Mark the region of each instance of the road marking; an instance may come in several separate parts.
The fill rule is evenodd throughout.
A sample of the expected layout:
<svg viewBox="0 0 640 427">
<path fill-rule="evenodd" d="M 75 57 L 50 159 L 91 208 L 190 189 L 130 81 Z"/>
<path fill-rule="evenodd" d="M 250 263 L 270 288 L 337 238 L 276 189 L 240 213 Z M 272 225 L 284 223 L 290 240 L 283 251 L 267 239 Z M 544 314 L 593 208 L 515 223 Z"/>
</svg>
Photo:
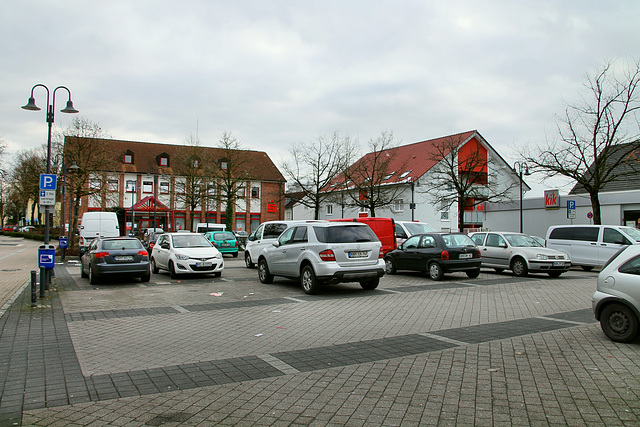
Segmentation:
<svg viewBox="0 0 640 427">
<path fill-rule="evenodd" d="M 576 325 L 584 325 L 588 323 L 582 322 L 572 321 L 564 319 L 554 318 L 552 317 L 536 316 L 534 318 L 563 322 Z"/>
<path fill-rule="evenodd" d="M 262 355 L 257 355 L 257 357 L 261 359 L 273 367 L 277 369 L 285 374 L 295 374 L 300 372 L 299 370 L 286 363 L 281 360 L 270 354 L 264 354 Z"/>
<path fill-rule="evenodd" d="M 435 334 L 427 333 L 421 333 L 417 334 L 426 337 L 431 338 L 445 342 L 459 346 L 465 346 L 469 345 L 469 343 L 441 336 Z"/>
<path fill-rule="evenodd" d="M 178 305 L 175 305 L 170 307 L 181 313 L 191 313 L 191 311 L 183 307 Z"/>
<path fill-rule="evenodd" d="M 307 302 L 307 301 L 295 298 L 296 297 L 283 297 L 286 299 L 296 302 L 300 302 L 302 303 Z"/>
</svg>

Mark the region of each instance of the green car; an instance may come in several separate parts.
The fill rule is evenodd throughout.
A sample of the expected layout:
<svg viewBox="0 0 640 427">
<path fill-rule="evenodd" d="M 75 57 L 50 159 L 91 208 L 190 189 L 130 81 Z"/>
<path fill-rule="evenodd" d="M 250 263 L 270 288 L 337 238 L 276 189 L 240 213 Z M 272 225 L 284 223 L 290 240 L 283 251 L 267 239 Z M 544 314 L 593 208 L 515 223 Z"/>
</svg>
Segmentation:
<svg viewBox="0 0 640 427">
<path fill-rule="evenodd" d="M 233 257 L 238 257 L 238 242 L 234 233 L 227 231 L 211 231 L 206 233 L 205 232 L 205 237 L 217 248 L 219 252 L 223 254 L 228 253 L 233 255 Z"/>
</svg>

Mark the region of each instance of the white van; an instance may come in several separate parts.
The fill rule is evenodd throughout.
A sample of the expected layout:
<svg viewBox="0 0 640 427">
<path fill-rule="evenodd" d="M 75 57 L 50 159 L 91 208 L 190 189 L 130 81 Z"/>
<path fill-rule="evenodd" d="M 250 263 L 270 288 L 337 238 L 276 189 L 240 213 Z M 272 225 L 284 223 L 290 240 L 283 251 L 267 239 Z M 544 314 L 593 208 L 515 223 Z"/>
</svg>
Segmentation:
<svg viewBox="0 0 640 427">
<path fill-rule="evenodd" d="M 291 225 L 312 222 L 325 222 L 327 221 L 304 220 L 290 220 L 288 221 L 268 221 L 263 223 L 253 232 L 248 236 L 245 248 L 245 263 L 247 268 L 253 268 L 257 262 L 260 253 L 262 249 L 276 241 L 280 234 Z"/>
<path fill-rule="evenodd" d="M 82 217 L 79 229 L 79 246 L 82 247 L 89 246 L 92 240 L 98 237 L 116 237 L 120 236 L 119 224 L 116 212 L 85 212 Z"/>
<path fill-rule="evenodd" d="M 573 265 L 580 265 L 586 272 L 597 266 L 602 266 L 621 248 L 627 245 L 640 244 L 640 230 L 631 227 L 610 225 L 560 225 L 549 227 L 546 236 L 546 246 L 567 253 L 570 257 Z"/>
<path fill-rule="evenodd" d="M 432 232 L 436 232 L 437 231 L 434 227 L 427 223 L 415 221 L 395 221 L 395 232 L 396 242 L 398 245 L 402 243 L 409 237 L 415 234 L 420 234 Z"/>
<path fill-rule="evenodd" d="M 204 234 L 210 231 L 226 231 L 226 224 L 208 223 L 197 223 L 194 232 L 201 234 Z"/>
</svg>

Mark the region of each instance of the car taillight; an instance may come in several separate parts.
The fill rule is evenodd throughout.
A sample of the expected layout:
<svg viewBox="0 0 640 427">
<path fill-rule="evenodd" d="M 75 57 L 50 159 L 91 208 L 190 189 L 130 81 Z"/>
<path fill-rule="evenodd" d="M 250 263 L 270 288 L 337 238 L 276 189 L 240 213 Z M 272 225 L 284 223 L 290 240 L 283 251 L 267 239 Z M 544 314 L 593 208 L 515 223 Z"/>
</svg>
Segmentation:
<svg viewBox="0 0 640 427">
<path fill-rule="evenodd" d="M 84 237 L 81 236 L 79 240 L 80 247 L 81 246 L 85 246 L 85 241 Z"/>
<path fill-rule="evenodd" d="M 137 255 L 144 256 L 148 256 L 148 252 L 145 250 L 140 250 Z"/>
<path fill-rule="evenodd" d="M 237 247 L 238 245 L 238 241 L 236 241 L 238 240 L 234 241 L 234 246 Z"/>
<path fill-rule="evenodd" d="M 479 259 L 481 256 L 481 252 L 482 251 L 478 250 L 478 255 Z"/>
<path fill-rule="evenodd" d="M 449 260 L 449 255 L 448 251 L 444 250 L 441 253 L 441 259 L 444 260 Z"/>
<path fill-rule="evenodd" d="M 382 246 L 379 251 L 379 256 L 378 258 L 380 259 L 384 257 L 384 254 Z"/>
<path fill-rule="evenodd" d="M 335 261 L 335 256 L 332 250 L 328 249 L 328 250 L 321 251 L 319 254 L 320 258 L 324 261 Z"/>
<path fill-rule="evenodd" d="M 110 255 L 109 254 L 108 252 L 96 252 L 94 255 L 95 258 L 103 258 Z"/>
</svg>

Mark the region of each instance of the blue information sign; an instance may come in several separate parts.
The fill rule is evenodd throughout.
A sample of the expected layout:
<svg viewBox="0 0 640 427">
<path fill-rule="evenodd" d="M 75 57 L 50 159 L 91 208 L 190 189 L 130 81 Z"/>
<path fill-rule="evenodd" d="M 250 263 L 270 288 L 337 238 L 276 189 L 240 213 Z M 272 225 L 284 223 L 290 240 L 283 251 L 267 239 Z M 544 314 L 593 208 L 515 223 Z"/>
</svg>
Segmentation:
<svg viewBox="0 0 640 427">
<path fill-rule="evenodd" d="M 567 203 L 567 209 L 573 210 L 571 209 L 576 209 L 576 202 L 573 200 L 568 200 Z"/>
<path fill-rule="evenodd" d="M 56 190 L 57 188 L 57 176 L 54 174 L 40 174 L 40 190 Z"/>
</svg>

